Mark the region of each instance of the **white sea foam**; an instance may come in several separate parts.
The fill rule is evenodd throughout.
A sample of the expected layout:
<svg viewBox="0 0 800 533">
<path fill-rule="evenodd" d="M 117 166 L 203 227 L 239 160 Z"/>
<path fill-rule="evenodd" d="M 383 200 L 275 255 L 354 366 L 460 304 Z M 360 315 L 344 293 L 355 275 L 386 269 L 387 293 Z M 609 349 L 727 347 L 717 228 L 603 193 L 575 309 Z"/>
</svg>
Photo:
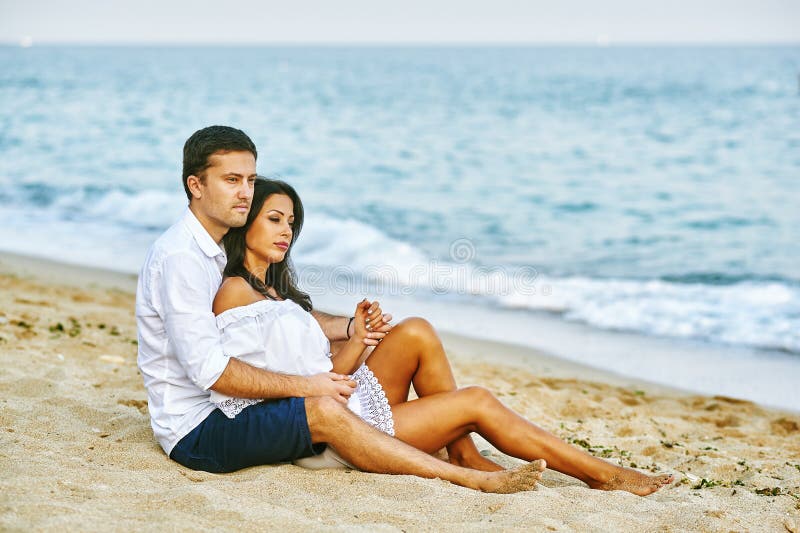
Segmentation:
<svg viewBox="0 0 800 533">
<path fill-rule="evenodd" d="M 339 219 L 323 215 L 307 215 L 303 232 L 293 253 L 295 258 L 303 264 L 327 267 L 349 267 L 355 272 L 361 273 L 380 266 L 391 265 L 404 280 L 409 279 L 411 270 L 417 265 L 426 263 L 426 258 L 423 252 L 402 241 L 393 239 L 378 229 L 353 219 Z"/>
<path fill-rule="evenodd" d="M 452 243 L 449 257 L 433 260 L 422 249 L 389 236 L 378 228 L 353 219 L 314 214 L 307 217 L 303 233 L 293 254 L 301 274 L 301 281 L 312 296 L 333 292 L 337 294 L 406 296 L 421 299 L 443 296 L 514 310 L 556 313 L 568 320 L 604 329 L 800 353 L 800 288 L 783 282 L 744 281 L 726 285 L 669 282 L 660 280 L 598 279 L 583 277 L 550 277 L 539 274 L 535 269 L 497 265 L 490 267 L 474 264 L 475 249 L 469 240 Z M 29 210 L 5 208 L 4 248 L 17 252 L 58 257 L 68 261 L 135 272 L 149 242 L 176 219 L 186 204 L 179 193 L 153 190 L 129 194 L 117 189 L 101 193 L 82 190 L 57 197 L 45 213 L 32 214 Z M 81 245 L 88 241 L 99 245 Z"/>
<path fill-rule="evenodd" d="M 422 251 L 395 239 L 390 238 L 377 229 L 354 220 L 338 220 L 323 216 L 309 218 L 294 255 L 302 272 L 309 273 L 309 267 L 317 267 L 315 285 L 307 288 L 313 295 L 330 291 L 332 279 L 338 288 L 360 294 L 414 295 L 423 298 L 439 295 L 480 299 L 486 303 L 512 309 L 559 313 L 567 320 L 584 323 L 601 329 L 636 332 L 648 335 L 682 338 L 800 353 L 800 328 L 795 327 L 800 316 L 800 288 L 785 283 L 747 281 L 726 285 L 669 282 L 660 280 L 595 279 L 581 277 L 559 278 L 545 276 L 517 267 L 486 268 L 454 261 L 436 261 L 428 259 Z M 346 273 L 350 276 L 347 286 L 340 284 Z M 355 286 L 360 277 L 368 286 Z"/>
<path fill-rule="evenodd" d="M 798 287 L 776 282 L 742 282 L 729 285 L 684 284 L 661 281 L 613 280 L 579 278 L 543 279 L 542 283 L 552 285 L 551 301 L 543 305 L 541 297 L 515 294 L 499 298 L 502 304 L 537 310 L 561 309 L 566 320 L 582 322 L 602 329 L 628 331 L 661 336 L 674 337 L 789 351 L 800 352 L 800 330 L 796 326 L 800 311 L 800 291 Z"/>
<path fill-rule="evenodd" d="M 165 228 L 172 224 L 187 205 L 186 198 L 175 192 L 149 189 L 134 193 L 117 190 L 112 190 L 101 194 L 93 193 L 84 189 L 79 189 L 72 193 L 58 197 L 51 208 L 58 211 L 68 218 L 74 218 L 68 214 L 79 214 L 82 218 L 116 224 L 137 226 L 147 228 Z"/>
</svg>

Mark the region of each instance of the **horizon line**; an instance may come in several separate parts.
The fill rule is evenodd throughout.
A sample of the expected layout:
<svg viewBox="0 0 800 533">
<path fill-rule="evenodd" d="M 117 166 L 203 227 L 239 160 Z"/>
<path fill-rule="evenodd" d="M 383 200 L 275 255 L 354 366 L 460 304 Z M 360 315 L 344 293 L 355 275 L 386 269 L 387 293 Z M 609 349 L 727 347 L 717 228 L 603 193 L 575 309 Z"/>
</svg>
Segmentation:
<svg viewBox="0 0 800 533">
<path fill-rule="evenodd" d="M 538 47 L 571 46 L 600 48 L 653 46 L 660 47 L 707 46 L 711 47 L 730 46 L 800 46 L 800 40 L 793 41 L 789 40 L 717 41 L 620 41 L 599 42 L 587 40 L 583 41 L 123 41 L 70 41 L 48 40 L 40 41 L 26 37 L 19 39 L 0 39 L 0 46 L 24 48 L 43 46 L 116 46 L 139 47 L 159 46 L 182 47 L 239 47 L 243 46 L 262 47 L 400 47 Z"/>
</svg>

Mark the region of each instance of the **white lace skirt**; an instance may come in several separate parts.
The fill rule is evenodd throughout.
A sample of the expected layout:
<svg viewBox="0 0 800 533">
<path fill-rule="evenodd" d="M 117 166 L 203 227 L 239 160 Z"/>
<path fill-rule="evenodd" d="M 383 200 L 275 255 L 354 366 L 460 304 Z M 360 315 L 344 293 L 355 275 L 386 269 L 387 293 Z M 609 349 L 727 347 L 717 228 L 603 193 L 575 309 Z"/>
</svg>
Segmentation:
<svg viewBox="0 0 800 533">
<path fill-rule="evenodd" d="M 358 383 L 356 389 L 348 403 L 348 407 L 365 421 L 374 427 L 392 436 L 395 434 L 391 408 L 381 385 L 370 369 L 366 365 L 362 365 L 351 377 Z M 229 418 L 233 418 L 247 407 L 261 402 L 262 400 L 252 399 L 228 398 L 215 405 Z"/>
<path fill-rule="evenodd" d="M 351 377 L 357 382 L 356 390 L 347 405 L 367 423 L 389 435 L 395 436 L 394 425 L 391 408 L 381 385 L 370 369 L 366 365 L 362 365 Z"/>
</svg>

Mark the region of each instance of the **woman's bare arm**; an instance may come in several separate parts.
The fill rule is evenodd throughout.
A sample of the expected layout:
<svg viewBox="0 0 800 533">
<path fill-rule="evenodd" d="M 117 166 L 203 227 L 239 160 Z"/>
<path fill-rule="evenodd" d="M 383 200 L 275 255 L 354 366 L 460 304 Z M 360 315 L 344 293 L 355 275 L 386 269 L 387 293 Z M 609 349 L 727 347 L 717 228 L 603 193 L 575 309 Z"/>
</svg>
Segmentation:
<svg viewBox="0 0 800 533">
<path fill-rule="evenodd" d="M 355 370 L 365 348 L 364 340 L 370 333 L 366 327 L 366 312 L 369 307 L 370 303 L 365 300 L 357 304 L 353 322 L 353 332 L 349 339 L 334 353 L 331 359 L 333 364 L 333 372 L 346 374 L 350 374 Z"/>
<path fill-rule="evenodd" d="M 216 382 L 210 388 L 215 391 L 230 396 L 242 398 L 274 398 L 320 396 L 331 396 L 341 402 L 346 402 L 356 384 L 344 375 L 332 373 L 324 373 L 311 376 L 296 376 L 277 373 L 254 367 L 231 356 L 226 368 Z M 213 312 L 218 315 L 230 309 L 245 306 L 264 299 L 263 295 L 253 289 L 246 281 L 239 277 L 231 277 L 224 280 L 215 298 L 213 305 Z"/>
</svg>

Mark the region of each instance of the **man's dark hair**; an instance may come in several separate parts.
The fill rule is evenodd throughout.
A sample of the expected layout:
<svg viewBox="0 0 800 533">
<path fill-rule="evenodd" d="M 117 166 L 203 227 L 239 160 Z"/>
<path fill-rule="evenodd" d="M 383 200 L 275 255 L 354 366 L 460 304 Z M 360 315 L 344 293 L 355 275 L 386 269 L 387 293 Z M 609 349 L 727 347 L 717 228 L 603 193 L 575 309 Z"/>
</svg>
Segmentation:
<svg viewBox="0 0 800 533">
<path fill-rule="evenodd" d="M 246 151 L 252 153 L 257 160 L 257 150 L 251 139 L 241 130 L 226 126 L 215 125 L 198 130 L 188 138 L 184 146 L 183 159 L 183 174 L 182 178 L 185 191 L 190 201 L 192 197 L 186 180 L 189 176 L 194 175 L 203 180 L 205 171 L 209 166 L 208 158 L 215 153 L 220 152 Z"/>
</svg>

